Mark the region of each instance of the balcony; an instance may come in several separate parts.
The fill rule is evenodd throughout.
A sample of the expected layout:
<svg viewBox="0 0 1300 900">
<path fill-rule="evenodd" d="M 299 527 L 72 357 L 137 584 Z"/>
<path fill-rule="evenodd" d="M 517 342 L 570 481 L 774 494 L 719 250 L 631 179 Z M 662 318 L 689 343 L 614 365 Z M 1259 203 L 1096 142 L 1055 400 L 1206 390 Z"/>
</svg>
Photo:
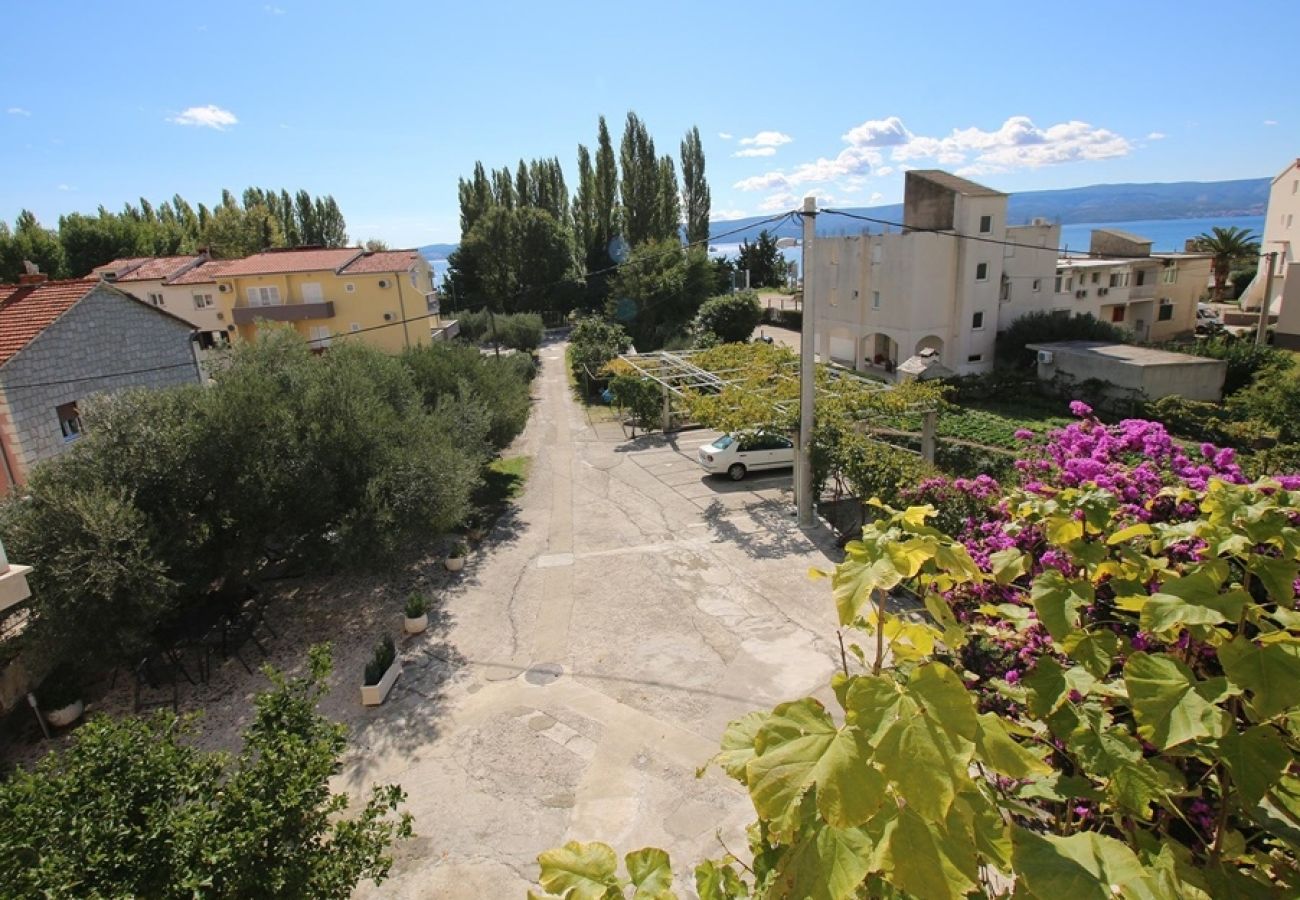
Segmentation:
<svg viewBox="0 0 1300 900">
<path fill-rule="evenodd" d="M 1142 285 L 1135 284 L 1130 287 L 1129 298 L 1132 300 L 1138 300 L 1153 299 L 1156 294 L 1156 283 L 1153 279 Z"/>
<path fill-rule="evenodd" d="M 275 322 L 289 322 L 313 319 L 325 319 L 334 317 L 334 306 L 332 301 L 298 302 L 276 305 L 248 306 L 244 305 L 236 306 L 233 310 L 233 320 L 236 325 L 248 325 L 259 319 Z"/>
</svg>

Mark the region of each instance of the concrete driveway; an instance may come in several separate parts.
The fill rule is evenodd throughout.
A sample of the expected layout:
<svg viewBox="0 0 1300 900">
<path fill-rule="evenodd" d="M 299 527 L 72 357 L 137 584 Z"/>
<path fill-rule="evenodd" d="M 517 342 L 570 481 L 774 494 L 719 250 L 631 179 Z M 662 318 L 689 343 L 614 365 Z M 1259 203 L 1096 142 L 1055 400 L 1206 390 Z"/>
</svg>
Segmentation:
<svg viewBox="0 0 1300 900">
<path fill-rule="evenodd" d="M 406 671 L 388 704 L 353 721 L 353 751 L 339 785 L 359 792 L 374 781 L 397 781 L 407 790 L 418 836 L 397 849 L 393 878 L 379 889 L 363 885 L 358 896 L 520 898 L 536 876 L 536 854 L 571 839 L 608 841 L 621 853 L 654 844 L 672 852 L 682 896 L 693 896 L 693 862 L 723 853 L 714 831 L 736 852 L 745 852 L 743 828 L 754 816 L 744 791 L 716 770 L 697 780 L 694 772 L 714 754 L 726 723 L 750 710 L 824 690 L 836 663 L 834 610 L 827 587 L 806 578 L 809 565 L 828 566 L 834 543 L 828 534 L 807 535 L 793 526 L 788 471 L 735 482 L 704 476 L 694 461 L 695 449 L 714 435 L 704 431 L 626 439 L 618 424 L 589 425 L 566 385 L 562 343 L 545 346 L 532 419 L 516 450 L 535 458 L 526 492 L 443 600 L 438 627 L 402 646 Z"/>
</svg>

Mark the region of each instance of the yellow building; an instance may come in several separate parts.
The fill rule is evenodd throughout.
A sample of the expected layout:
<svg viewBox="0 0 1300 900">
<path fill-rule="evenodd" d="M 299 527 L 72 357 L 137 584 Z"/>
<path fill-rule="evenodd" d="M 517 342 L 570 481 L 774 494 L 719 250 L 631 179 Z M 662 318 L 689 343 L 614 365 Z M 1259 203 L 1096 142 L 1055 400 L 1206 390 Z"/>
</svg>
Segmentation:
<svg viewBox="0 0 1300 900">
<path fill-rule="evenodd" d="M 315 349 L 324 349 L 343 334 L 392 353 L 449 336 L 439 316 L 431 266 L 417 250 L 367 251 L 360 248 L 296 248 L 267 251 L 237 260 L 210 260 L 172 280 L 170 284 L 190 286 L 210 285 L 220 310 L 219 317 L 232 337 L 252 341 L 266 323 L 289 323 Z"/>
</svg>

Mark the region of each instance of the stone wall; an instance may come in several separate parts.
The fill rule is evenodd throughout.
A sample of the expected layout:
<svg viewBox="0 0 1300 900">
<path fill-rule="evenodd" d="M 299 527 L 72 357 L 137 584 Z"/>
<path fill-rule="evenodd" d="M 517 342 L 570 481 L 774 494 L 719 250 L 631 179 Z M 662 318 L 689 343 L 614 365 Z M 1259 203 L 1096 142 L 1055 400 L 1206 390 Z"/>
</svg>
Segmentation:
<svg viewBox="0 0 1300 900">
<path fill-rule="evenodd" d="M 37 462 L 59 454 L 67 445 L 61 430 L 56 409 L 63 404 L 81 401 L 95 394 L 133 387 L 159 388 L 199 381 L 190 340 L 191 327 L 105 285 L 96 287 L 0 369 L 0 410 L 4 411 L 18 477 L 22 481 Z"/>
</svg>

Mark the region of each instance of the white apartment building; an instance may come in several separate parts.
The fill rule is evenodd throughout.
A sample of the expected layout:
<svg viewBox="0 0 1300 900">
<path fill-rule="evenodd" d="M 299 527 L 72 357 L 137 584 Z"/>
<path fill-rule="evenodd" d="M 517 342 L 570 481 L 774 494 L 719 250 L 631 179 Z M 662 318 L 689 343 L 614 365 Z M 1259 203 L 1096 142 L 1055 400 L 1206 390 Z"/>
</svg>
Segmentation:
<svg viewBox="0 0 1300 900">
<path fill-rule="evenodd" d="M 1300 158 L 1288 165 L 1272 182 L 1261 248 L 1262 253 L 1276 253 L 1273 282 L 1265 291 L 1266 261 L 1261 259 L 1259 271 L 1241 299 L 1244 309 L 1259 309 L 1265 296 L 1269 297 L 1269 311 L 1278 316 L 1274 339 L 1276 345 L 1290 349 L 1300 349 L 1300 211 Z"/>
<path fill-rule="evenodd" d="M 914 170 L 906 172 L 903 232 L 816 239 L 805 278 L 811 279 L 816 301 L 815 343 L 819 357 L 861 370 L 887 374 L 912 356 L 931 349 L 945 367 L 961 375 L 991 370 L 997 329 L 1004 324 L 1002 306 L 1023 295 L 1026 303 L 1050 296 L 1056 265 L 1059 226 L 1040 221 L 1026 226 L 1007 226 L 1007 195 L 940 170 Z M 952 237 L 954 233 L 970 236 L 963 240 Z"/>
<path fill-rule="evenodd" d="M 190 322 L 198 330 L 201 349 L 209 349 L 221 342 L 227 342 L 226 327 L 216 296 L 216 284 L 174 284 L 173 281 L 211 259 L 206 252 L 187 256 L 128 258 L 115 260 L 93 270 L 89 275 L 111 283 L 141 300 Z"/>
<path fill-rule="evenodd" d="M 1002 327 L 1029 312 L 1046 310 L 1066 315 L 1088 314 L 1131 331 L 1139 341 L 1159 342 L 1185 336 L 1195 331 L 1197 303 L 1202 299 L 1212 272 L 1212 255 L 1203 253 L 1151 253 L 1151 240 L 1117 229 L 1097 229 L 1092 232 L 1088 256 L 1066 256 L 1059 258 L 1049 292 L 1029 297 L 1013 283 L 1010 301 L 1004 305 Z"/>
<path fill-rule="evenodd" d="M 1007 195 L 939 170 L 913 170 L 906 173 L 902 232 L 816 238 L 807 270 L 816 302 L 815 347 L 821 359 L 887 376 L 911 356 L 931 350 L 945 368 L 962 375 L 991 370 L 997 331 L 1029 312 L 1054 311 L 1064 315 L 1089 314 L 1132 330 L 1140 340 L 1160 341 L 1193 332 L 1198 301 L 1205 292 L 1212 261 L 1207 253 L 1151 253 L 1151 241 L 1117 230 L 1094 230 L 1088 256 L 1059 257 L 1060 227 L 1041 219 L 1022 226 L 1007 225 Z"/>
</svg>

